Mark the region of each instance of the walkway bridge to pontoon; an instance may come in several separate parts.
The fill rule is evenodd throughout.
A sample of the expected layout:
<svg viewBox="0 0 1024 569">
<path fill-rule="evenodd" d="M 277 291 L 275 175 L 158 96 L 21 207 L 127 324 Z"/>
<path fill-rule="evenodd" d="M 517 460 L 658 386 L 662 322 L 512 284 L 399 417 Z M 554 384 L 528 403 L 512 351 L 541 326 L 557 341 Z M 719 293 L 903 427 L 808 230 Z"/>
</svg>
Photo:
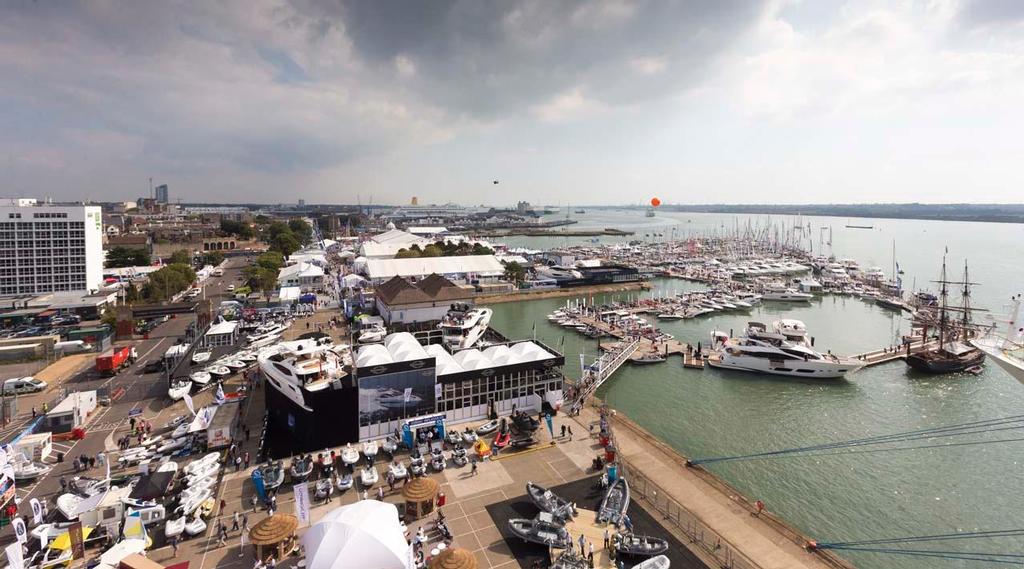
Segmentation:
<svg viewBox="0 0 1024 569">
<path fill-rule="evenodd" d="M 640 338 L 633 337 L 624 339 L 614 348 L 605 352 L 592 364 L 584 369 L 583 375 L 578 384 L 578 391 L 574 402 L 581 403 L 588 398 L 632 356 L 640 346 Z"/>
</svg>

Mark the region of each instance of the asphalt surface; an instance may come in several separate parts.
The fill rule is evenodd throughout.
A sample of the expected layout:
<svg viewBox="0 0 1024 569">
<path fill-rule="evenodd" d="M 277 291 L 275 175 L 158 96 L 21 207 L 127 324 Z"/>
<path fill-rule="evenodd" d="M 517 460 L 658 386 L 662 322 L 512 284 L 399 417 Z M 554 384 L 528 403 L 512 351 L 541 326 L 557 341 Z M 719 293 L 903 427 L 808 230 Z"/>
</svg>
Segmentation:
<svg viewBox="0 0 1024 569">
<path fill-rule="evenodd" d="M 88 436 L 78 441 L 54 442 L 49 462 L 53 468 L 44 476 L 31 483 L 19 484 L 16 489 L 20 515 L 31 518 L 30 498 L 47 499 L 51 519 L 57 514 L 53 500 L 61 493 L 60 480 L 62 476 L 69 478 L 78 474 L 102 478 L 105 469 L 98 465 L 91 471 L 76 473 L 73 467 L 73 458 L 80 455 L 95 457 L 98 453 L 107 451 L 118 429 L 127 430 L 129 425 L 129 413 L 134 409 L 140 409 L 142 416 L 158 428 L 171 419 L 171 413 L 162 413 L 172 403 L 167 396 L 167 381 L 163 373 L 142 374 L 144 362 L 160 357 L 184 335 L 189 325 L 196 320 L 193 313 L 172 318 L 156 327 L 150 334 L 148 339 L 131 342 L 120 342 L 115 345 L 134 345 L 139 356 L 135 364 L 112 377 L 103 377 L 90 366 L 53 385 L 41 393 L 19 396 L 17 416 L 0 431 L 0 441 L 9 442 L 32 423 L 32 407 L 41 412 L 44 401 L 51 408 L 59 401 L 62 388 L 66 388 L 67 392 L 84 391 L 105 387 L 109 388 L 112 400 L 110 406 L 99 406 L 86 426 Z M 248 264 L 248 257 L 235 257 L 227 260 L 227 266 L 223 277 L 211 277 L 204 285 L 206 298 L 213 299 L 215 308 L 219 301 L 234 297 L 227 291 L 227 285 L 240 285 L 241 270 Z M 8 525 L 0 533 L 0 543 L 7 544 L 14 541 L 13 532 Z M 64 463 L 56 463 L 57 453 L 65 453 Z"/>
</svg>

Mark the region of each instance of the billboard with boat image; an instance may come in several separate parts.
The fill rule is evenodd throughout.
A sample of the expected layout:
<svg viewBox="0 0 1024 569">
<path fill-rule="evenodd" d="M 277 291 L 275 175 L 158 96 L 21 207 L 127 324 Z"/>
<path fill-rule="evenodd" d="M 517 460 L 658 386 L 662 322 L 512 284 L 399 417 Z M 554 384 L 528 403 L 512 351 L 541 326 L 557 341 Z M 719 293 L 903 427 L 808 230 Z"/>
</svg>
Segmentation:
<svg viewBox="0 0 1024 569">
<path fill-rule="evenodd" d="M 435 408 L 435 370 L 432 358 L 410 362 L 402 362 L 406 365 L 379 366 L 370 369 L 364 368 L 358 370 L 359 406 L 360 425 L 366 425 L 416 416 L 434 412 Z"/>
</svg>

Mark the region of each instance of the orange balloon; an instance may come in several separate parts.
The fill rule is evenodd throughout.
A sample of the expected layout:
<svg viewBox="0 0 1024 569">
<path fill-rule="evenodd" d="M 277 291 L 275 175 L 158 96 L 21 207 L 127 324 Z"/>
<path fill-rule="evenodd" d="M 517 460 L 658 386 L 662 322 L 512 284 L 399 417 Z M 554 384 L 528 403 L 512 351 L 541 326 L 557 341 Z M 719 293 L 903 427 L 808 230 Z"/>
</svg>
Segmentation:
<svg viewBox="0 0 1024 569">
<path fill-rule="evenodd" d="M 650 203 L 653 207 L 657 207 L 660 206 L 661 202 L 660 198 L 655 197 L 653 198 L 652 198 Z"/>
</svg>

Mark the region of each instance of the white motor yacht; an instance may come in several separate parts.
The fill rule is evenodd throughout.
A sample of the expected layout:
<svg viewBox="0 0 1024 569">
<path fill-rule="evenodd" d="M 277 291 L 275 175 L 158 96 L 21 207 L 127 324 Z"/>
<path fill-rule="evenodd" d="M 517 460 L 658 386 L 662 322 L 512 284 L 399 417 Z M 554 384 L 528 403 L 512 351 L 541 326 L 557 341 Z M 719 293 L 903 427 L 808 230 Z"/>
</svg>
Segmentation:
<svg viewBox="0 0 1024 569">
<path fill-rule="evenodd" d="M 215 376 L 220 378 L 228 376 L 232 373 L 231 369 L 224 365 L 218 364 L 207 367 L 205 371 L 209 372 L 210 375 Z M 195 383 L 196 379 L 192 378 Z"/>
<path fill-rule="evenodd" d="M 339 389 L 330 389 L 331 385 L 340 386 L 340 381 L 348 375 L 346 368 L 352 365 L 351 353 L 346 345 L 333 346 L 329 337 L 283 342 L 259 352 L 258 359 L 259 366 L 271 388 L 284 396 L 289 404 L 306 413 L 317 411 L 324 413 L 336 412 Z"/>
<path fill-rule="evenodd" d="M 51 467 L 47 465 L 27 460 L 20 460 L 15 462 L 13 466 L 14 472 L 14 479 L 18 482 L 22 482 L 36 479 L 44 475 L 50 471 Z"/>
<path fill-rule="evenodd" d="M 184 380 L 180 381 L 177 381 L 172 384 L 168 390 L 168 395 L 172 400 L 177 401 L 181 399 L 190 392 L 192 385 L 192 381 L 188 380 Z M 191 375 L 202 373 L 206 373 L 207 372 L 195 372 Z M 207 381 L 209 381 L 209 374 L 207 373 Z"/>
<path fill-rule="evenodd" d="M 1004 332 L 1000 333 L 993 330 L 987 335 L 972 339 L 970 343 L 985 353 L 993 362 L 1020 382 L 1024 384 L 1024 325 L 1021 321 L 1020 309 L 1021 295 L 1013 297 L 1010 316 Z"/>
<path fill-rule="evenodd" d="M 365 328 L 359 332 L 358 341 L 360 343 L 375 343 L 380 342 L 385 338 L 387 331 L 383 325 L 375 324 L 375 325 Z"/>
<path fill-rule="evenodd" d="M 193 363 L 197 364 L 201 364 L 206 362 L 211 358 L 212 352 L 208 350 L 199 350 L 193 353 L 192 358 Z"/>
<path fill-rule="evenodd" d="M 455 303 L 443 318 L 438 326 L 441 330 L 444 344 L 453 350 L 470 348 L 481 338 L 486 331 L 493 312 L 490 308 L 472 308 L 466 303 Z"/>
<path fill-rule="evenodd" d="M 712 336 L 716 357 L 708 359 L 708 364 L 714 367 L 767 374 L 816 379 L 834 379 L 859 369 L 865 364 L 858 360 L 822 354 L 803 344 L 795 344 L 780 338 L 778 334 L 768 332 L 762 323 L 750 322 L 745 337 L 729 338 L 727 333 L 715 331 Z"/>
<path fill-rule="evenodd" d="M 779 284 L 767 285 L 761 296 L 762 300 L 769 301 L 800 302 L 807 302 L 813 299 L 813 294 L 803 293 Z"/>
</svg>

